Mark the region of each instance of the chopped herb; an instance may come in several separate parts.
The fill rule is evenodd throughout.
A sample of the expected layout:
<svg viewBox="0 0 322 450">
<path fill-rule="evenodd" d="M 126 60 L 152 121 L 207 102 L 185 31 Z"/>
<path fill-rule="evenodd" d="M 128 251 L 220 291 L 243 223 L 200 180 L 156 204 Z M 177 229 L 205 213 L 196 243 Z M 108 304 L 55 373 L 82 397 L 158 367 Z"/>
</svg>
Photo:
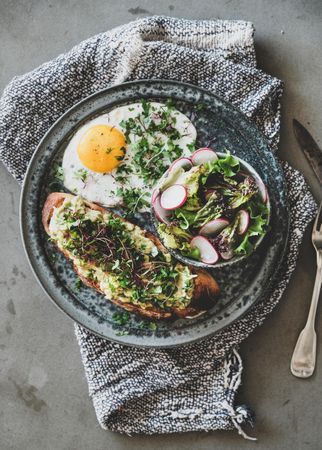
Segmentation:
<svg viewBox="0 0 322 450">
<path fill-rule="evenodd" d="M 197 111 L 201 111 L 205 109 L 206 107 L 206 105 L 202 103 L 197 103 L 199 104 L 195 105 L 195 110 Z"/>
<path fill-rule="evenodd" d="M 78 290 L 80 290 L 80 289 L 82 285 L 82 283 L 80 279 L 78 278 L 74 283 L 74 288 Z"/>
<path fill-rule="evenodd" d="M 143 321 L 141 321 L 138 326 L 139 326 L 140 329 L 147 329 L 152 331 L 156 331 L 158 328 L 157 324 L 154 322 L 149 321 L 145 320 Z"/>
<path fill-rule="evenodd" d="M 118 325 L 121 326 L 123 326 L 129 322 L 130 318 L 130 316 L 128 312 L 122 312 L 120 313 L 114 313 L 112 317 L 113 322 Z"/>
<path fill-rule="evenodd" d="M 143 112 L 144 117 L 148 117 L 150 112 L 150 103 L 149 103 L 145 100 L 143 99 L 141 103 L 142 104 Z"/>
<path fill-rule="evenodd" d="M 167 101 L 166 105 L 159 107 L 157 111 L 151 107 L 151 103 L 143 100 L 142 105 L 143 112 L 135 117 L 120 122 L 120 126 L 123 128 L 127 143 L 130 147 L 134 155 L 132 163 L 134 171 L 142 178 L 149 188 L 159 179 L 171 162 L 181 156 L 182 152 L 181 148 L 176 142 L 182 137 L 175 126 L 176 122 L 176 118 L 173 112 L 173 105 L 171 101 Z"/>
<path fill-rule="evenodd" d="M 194 141 L 193 143 L 187 144 L 188 149 L 192 152 L 191 153 L 195 151 L 196 149 L 196 144 Z"/>
<path fill-rule="evenodd" d="M 127 210 L 128 215 L 132 215 L 143 208 L 149 206 L 149 202 L 144 198 L 146 196 L 146 192 L 140 189 L 122 188 L 117 188 L 116 194 L 122 198 L 123 204 Z"/>
<path fill-rule="evenodd" d="M 129 334 L 129 331 L 127 330 L 122 330 L 118 332 L 117 331 L 116 336 L 124 336 Z"/>
<path fill-rule="evenodd" d="M 82 168 L 74 172 L 74 178 L 80 180 L 84 183 L 85 183 L 88 177 L 88 171 L 86 169 L 82 169 Z"/>
<path fill-rule="evenodd" d="M 64 180 L 64 173 L 62 165 L 56 164 L 54 166 L 52 178 L 51 182 L 49 184 L 49 188 L 52 190 L 59 190 L 62 188 L 62 184 Z"/>
</svg>

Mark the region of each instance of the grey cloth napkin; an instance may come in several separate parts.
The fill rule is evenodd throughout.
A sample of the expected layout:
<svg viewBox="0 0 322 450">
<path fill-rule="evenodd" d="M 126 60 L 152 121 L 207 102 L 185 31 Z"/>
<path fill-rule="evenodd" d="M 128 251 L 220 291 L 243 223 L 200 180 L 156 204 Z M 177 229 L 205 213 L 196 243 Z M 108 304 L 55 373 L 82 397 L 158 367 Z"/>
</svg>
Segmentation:
<svg viewBox="0 0 322 450">
<path fill-rule="evenodd" d="M 147 17 L 90 38 L 75 47 L 69 52 L 23 76 L 15 77 L 5 90 L 0 101 L 0 158 L 16 179 L 21 182 L 30 159 L 40 139 L 59 116 L 81 99 L 103 88 L 126 81 L 147 78 L 172 79 L 192 83 L 212 91 L 232 103 L 250 118 L 266 136 L 274 152 L 279 140 L 281 82 L 257 69 L 253 39 L 254 29 L 250 22 L 213 20 L 194 21 L 164 17 Z M 273 290 L 238 321 L 211 338 L 199 343 L 176 349 L 152 350 L 131 348 L 103 340 L 80 326 L 75 327 L 89 388 L 99 422 L 103 428 L 130 434 L 137 433 L 164 433 L 237 428 L 245 437 L 241 424 L 253 421 L 249 408 L 235 405 L 235 395 L 241 380 L 242 362 L 236 348 L 264 319 L 279 301 L 294 269 L 300 245 L 306 225 L 313 217 L 316 205 L 302 176 L 287 164 L 282 163 L 288 187 L 291 219 L 290 239 L 287 253 Z"/>
</svg>

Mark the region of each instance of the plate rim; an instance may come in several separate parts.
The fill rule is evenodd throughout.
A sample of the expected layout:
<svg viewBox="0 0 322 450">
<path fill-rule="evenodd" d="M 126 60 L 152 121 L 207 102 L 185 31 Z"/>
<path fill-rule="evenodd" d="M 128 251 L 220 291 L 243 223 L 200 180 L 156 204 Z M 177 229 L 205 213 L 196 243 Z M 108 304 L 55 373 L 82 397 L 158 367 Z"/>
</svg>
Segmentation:
<svg viewBox="0 0 322 450">
<path fill-rule="evenodd" d="M 26 229 L 26 224 L 23 219 L 23 214 L 27 207 L 27 194 L 28 186 L 35 163 L 45 141 L 61 124 L 70 114 L 78 110 L 83 104 L 100 97 L 109 92 L 122 87 L 133 86 L 140 84 L 147 84 L 151 85 L 157 83 L 181 86 L 195 90 L 201 91 L 225 105 L 230 109 L 234 109 L 252 129 L 256 130 L 257 135 L 265 146 L 282 176 L 283 192 L 287 203 L 284 205 L 287 222 L 284 231 L 285 238 L 283 244 L 282 251 L 282 255 L 270 279 L 265 287 L 265 291 L 268 291 L 278 275 L 279 270 L 284 259 L 289 240 L 290 217 L 288 200 L 287 195 L 287 187 L 282 167 L 271 150 L 267 139 L 263 132 L 241 111 L 234 105 L 210 91 L 195 85 L 174 80 L 152 79 L 141 79 L 143 80 L 130 81 L 108 87 L 98 91 L 84 98 L 65 111 L 49 128 L 40 140 L 29 162 L 23 181 L 20 198 L 19 211 L 20 233 L 23 246 L 28 262 L 37 281 L 47 296 L 56 307 L 76 323 L 98 336 L 106 340 L 115 342 L 123 345 L 141 348 L 173 348 L 191 344 L 212 337 L 242 318 L 255 306 L 264 294 L 263 292 L 246 308 L 240 314 L 234 314 L 235 317 L 227 323 L 225 319 L 221 320 L 220 326 L 213 331 L 207 329 L 206 333 L 185 340 L 181 342 L 168 343 L 142 343 L 132 342 L 123 335 L 121 340 L 114 336 L 107 336 L 83 323 L 78 318 L 73 316 L 50 292 L 51 291 L 43 280 L 31 249 L 28 245 L 28 238 L 30 238 Z M 140 339 L 149 340 L 149 334 Z M 93 314 L 81 305 L 91 315 Z M 81 121 L 74 126 L 77 127 Z M 52 271 L 52 276 L 56 276 Z"/>
</svg>

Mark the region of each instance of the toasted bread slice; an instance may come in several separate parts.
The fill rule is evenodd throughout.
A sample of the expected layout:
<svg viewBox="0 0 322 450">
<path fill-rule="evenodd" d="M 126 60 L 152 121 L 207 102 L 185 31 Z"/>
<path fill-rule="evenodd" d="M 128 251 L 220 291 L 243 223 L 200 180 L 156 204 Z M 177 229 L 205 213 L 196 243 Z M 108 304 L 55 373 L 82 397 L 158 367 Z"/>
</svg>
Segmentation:
<svg viewBox="0 0 322 450">
<path fill-rule="evenodd" d="M 212 276 L 206 271 L 189 267 L 191 273 L 195 275 L 193 279 L 193 294 L 190 304 L 184 308 L 174 308 L 167 310 L 152 306 L 144 309 L 139 305 L 115 299 L 109 298 L 110 301 L 128 311 L 153 319 L 161 319 L 168 318 L 174 315 L 186 318 L 192 318 L 201 314 L 213 304 L 214 298 L 219 292 L 219 286 Z M 70 194 L 57 192 L 49 194 L 44 204 L 42 212 L 42 220 L 45 230 L 49 236 L 51 235 L 50 228 L 50 223 L 54 210 L 62 205 L 65 199 L 75 197 Z M 84 284 L 92 288 L 105 295 L 101 289 L 99 283 L 80 274 L 77 266 L 74 262 L 74 269 Z M 145 237 L 151 240 L 158 250 L 165 254 L 167 251 L 158 238 L 149 232 L 142 230 Z M 90 209 L 99 211 L 114 216 L 126 223 L 126 220 L 94 203 L 84 201 L 85 205 Z M 62 251 L 67 259 L 72 259 L 67 251 Z"/>
</svg>

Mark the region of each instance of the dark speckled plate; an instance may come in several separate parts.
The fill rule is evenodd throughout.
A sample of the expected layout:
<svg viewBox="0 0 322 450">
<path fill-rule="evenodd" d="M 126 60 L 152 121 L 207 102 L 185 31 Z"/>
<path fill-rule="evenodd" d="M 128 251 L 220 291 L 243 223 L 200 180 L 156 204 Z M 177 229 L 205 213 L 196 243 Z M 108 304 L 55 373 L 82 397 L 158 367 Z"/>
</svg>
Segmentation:
<svg viewBox="0 0 322 450">
<path fill-rule="evenodd" d="M 288 214 L 285 183 L 281 169 L 271 153 L 264 137 L 237 109 L 209 92 L 187 84 L 157 80 L 126 83 L 100 92 L 84 100 L 65 113 L 53 126 L 41 141 L 32 159 L 26 175 L 21 198 L 21 226 L 23 241 L 32 269 L 43 288 L 57 306 L 74 320 L 102 337 L 130 345 L 154 347 L 174 346 L 192 342 L 214 334 L 242 316 L 266 291 L 282 259 L 288 236 Z M 75 283 L 77 279 L 71 265 L 48 241 L 41 223 L 41 212 L 44 201 L 49 191 L 50 174 L 55 163 L 60 161 L 67 143 L 75 131 L 84 123 L 95 116 L 119 106 L 137 101 L 142 98 L 163 102 L 170 97 L 179 110 L 190 116 L 197 130 L 199 146 L 204 146 L 215 137 L 215 146 L 218 151 L 229 150 L 253 166 L 269 189 L 271 205 L 271 228 L 260 248 L 248 258 L 230 268 L 221 268 L 212 270 L 222 290 L 212 309 L 202 316 L 193 320 L 160 321 L 156 330 L 152 330 L 138 317 L 131 315 L 130 321 L 120 329 L 112 319 L 113 313 L 123 311 L 113 305 L 101 295 L 83 285 L 79 290 Z"/>
</svg>

